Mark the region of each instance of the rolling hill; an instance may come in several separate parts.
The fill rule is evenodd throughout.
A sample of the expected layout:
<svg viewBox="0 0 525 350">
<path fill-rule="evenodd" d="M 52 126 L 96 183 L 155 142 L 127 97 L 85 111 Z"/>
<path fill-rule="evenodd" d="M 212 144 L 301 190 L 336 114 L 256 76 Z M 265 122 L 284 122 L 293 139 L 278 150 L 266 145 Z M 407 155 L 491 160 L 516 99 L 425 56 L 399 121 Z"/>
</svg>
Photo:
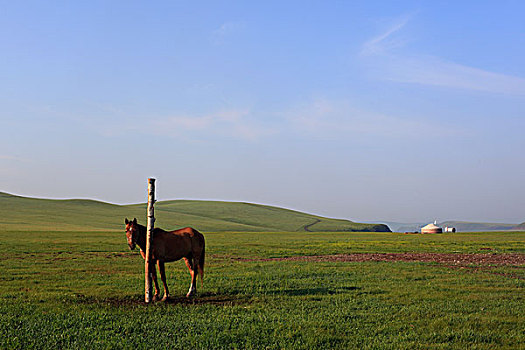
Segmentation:
<svg viewBox="0 0 525 350">
<path fill-rule="evenodd" d="M 250 203 L 188 200 L 174 200 L 170 201 L 160 201 L 155 204 L 156 225 L 165 229 L 174 229 L 186 226 L 192 226 L 204 232 L 263 232 L 282 231 L 341 232 L 364 231 L 391 232 L 387 225 L 379 224 L 363 224 L 341 219 L 332 219 L 281 208 Z M 135 218 L 145 224 L 146 204 L 118 205 L 92 200 L 73 199 L 67 200 L 38 199 L 18 196 L 0 192 L 0 230 L 48 230 L 71 231 L 88 231 L 123 230 L 124 217 Z"/>
</svg>

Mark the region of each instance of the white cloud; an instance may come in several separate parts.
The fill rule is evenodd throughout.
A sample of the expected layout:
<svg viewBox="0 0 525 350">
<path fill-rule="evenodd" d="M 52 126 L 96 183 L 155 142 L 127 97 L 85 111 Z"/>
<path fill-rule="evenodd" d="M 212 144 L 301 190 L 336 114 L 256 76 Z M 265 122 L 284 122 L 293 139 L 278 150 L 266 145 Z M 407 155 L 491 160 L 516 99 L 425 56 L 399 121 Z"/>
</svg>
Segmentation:
<svg viewBox="0 0 525 350">
<path fill-rule="evenodd" d="M 401 37 L 402 29 L 409 23 L 411 16 L 404 16 L 383 33 L 369 40 L 362 45 L 360 56 L 366 60 L 379 79 L 408 83 L 478 91 L 509 95 L 525 96 L 525 79 L 481 69 L 453 62 L 438 57 L 420 54 L 406 54 L 393 49 L 402 48 L 407 41 Z"/>
</svg>

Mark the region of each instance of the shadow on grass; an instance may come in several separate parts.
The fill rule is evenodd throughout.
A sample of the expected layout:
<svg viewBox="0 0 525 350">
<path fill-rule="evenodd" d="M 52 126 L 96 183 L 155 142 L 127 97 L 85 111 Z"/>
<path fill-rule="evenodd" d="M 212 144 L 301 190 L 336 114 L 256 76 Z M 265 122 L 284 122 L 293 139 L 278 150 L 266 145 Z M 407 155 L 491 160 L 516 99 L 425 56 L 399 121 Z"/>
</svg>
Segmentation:
<svg viewBox="0 0 525 350">
<path fill-rule="evenodd" d="M 183 296 L 173 296 L 164 301 L 154 301 L 149 304 L 152 305 L 207 305 L 230 306 L 246 304 L 250 303 L 250 299 L 232 295 L 227 295 L 212 293 L 202 293 L 190 298 Z M 77 294 L 69 300 L 66 300 L 72 303 L 89 304 L 94 304 L 118 307 L 123 306 L 144 306 L 148 305 L 144 300 L 144 295 L 139 294 L 119 297 L 108 297 L 104 298 L 93 296 L 88 296 Z"/>
<path fill-rule="evenodd" d="M 177 296 L 171 296 L 167 301 L 153 301 L 149 305 L 164 305 L 168 306 L 175 305 L 181 305 L 185 306 L 200 305 L 233 306 L 251 304 L 253 301 L 252 295 L 245 294 L 245 291 L 230 290 L 226 293 L 219 293 L 209 292 L 201 293 L 194 297 L 188 298 L 183 295 Z M 88 296 L 81 294 L 77 294 L 62 300 L 63 302 L 117 307 L 147 306 L 144 300 L 144 295 L 140 294 L 122 296 L 108 297 Z M 273 290 L 260 293 L 261 295 L 284 296 L 322 296 L 348 293 L 357 291 L 357 294 L 379 294 L 382 292 L 374 291 L 363 291 L 361 287 L 353 286 L 345 286 L 347 287 L 327 288 L 323 287 L 313 288 Z"/>
</svg>

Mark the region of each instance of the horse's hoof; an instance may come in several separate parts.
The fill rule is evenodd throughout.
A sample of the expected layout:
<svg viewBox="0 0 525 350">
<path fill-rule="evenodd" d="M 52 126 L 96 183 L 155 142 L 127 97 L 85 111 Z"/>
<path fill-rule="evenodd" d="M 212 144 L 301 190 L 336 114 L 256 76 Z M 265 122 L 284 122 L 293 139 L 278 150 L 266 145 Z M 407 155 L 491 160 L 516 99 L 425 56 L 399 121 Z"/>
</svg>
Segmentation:
<svg viewBox="0 0 525 350">
<path fill-rule="evenodd" d="M 170 297 L 165 295 L 161 300 L 163 302 L 169 301 Z"/>
<path fill-rule="evenodd" d="M 158 301 L 159 299 L 159 295 L 154 295 L 152 299 L 152 301 Z"/>
<path fill-rule="evenodd" d="M 189 293 L 187 293 L 186 297 L 189 298 L 191 298 L 195 296 L 195 293 L 193 292 Z"/>
</svg>

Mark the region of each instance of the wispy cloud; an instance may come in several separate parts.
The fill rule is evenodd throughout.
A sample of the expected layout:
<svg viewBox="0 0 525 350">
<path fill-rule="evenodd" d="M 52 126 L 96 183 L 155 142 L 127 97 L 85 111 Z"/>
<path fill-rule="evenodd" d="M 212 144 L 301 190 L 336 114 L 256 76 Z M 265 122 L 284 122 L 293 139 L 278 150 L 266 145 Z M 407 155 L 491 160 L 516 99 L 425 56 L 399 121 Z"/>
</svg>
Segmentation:
<svg viewBox="0 0 525 350">
<path fill-rule="evenodd" d="M 408 83 L 487 92 L 510 95 L 525 95 L 525 79 L 486 70 L 450 61 L 443 58 L 417 53 L 408 54 L 396 49 L 403 48 L 407 41 L 402 35 L 402 29 L 408 25 L 412 16 L 403 16 L 390 27 L 380 35 L 374 37 L 363 44 L 359 55 L 370 65 L 378 78 L 386 80 Z"/>
<path fill-rule="evenodd" d="M 149 115 L 142 113 L 137 114 L 132 111 L 121 110 L 111 111 L 97 109 L 92 112 L 76 116 L 76 122 L 84 128 L 104 137 L 121 137 L 132 131 L 147 135 L 153 135 L 178 138 L 187 136 L 196 140 L 196 136 L 203 137 L 211 136 L 249 141 L 256 141 L 266 136 L 276 134 L 276 129 L 262 118 L 258 118 L 250 108 L 233 107 L 218 108 L 207 113 L 176 113 L 161 115 Z"/>
<path fill-rule="evenodd" d="M 444 136 L 451 135 L 456 135 L 462 132 L 447 125 L 439 124 L 420 118 L 400 117 L 378 113 L 358 106 L 347 99 L 339 99 L 317 98 L 289 108 L 283 111 L 270 113 L 272 122 L 264 122 L 264 118 L 255 115 L 248 109 L 230 109 L 202 115 L 181 115 L 152 119 L 149 129 L 140 128 L 141 131 L 175 138 L 187 136 L 194 138 L 194 135 L 224 137 L 247 141 L 258 141 L 276 135 L 299 135 L 316 138 L 345 139 L 349 136 L 358 136 L 418 139 L 430 131 Z"/>
<path fill-rule="evenodd" d="M 423 137 L 430 131 L 444 136 L 461 133 L 462 131 L 419 118 L 400 117 L 378 113 L 356 106 L 347 100 L 316 99 L 288 111 L 285 115 L 293 130 L 315 137 L 324 138 L 338 138 L 352 136 L 408 138 L 415 139 Z"/>
<path fill-rule="evenodd" d="M 178 137 L 188 132 L 198 132 L 220 136 L 225 136 L 239 139 L 255 141 L 260 138 L 275 133 L 274 129 L 260 124 L 256 119 L 251 116 L 250 110 L 246 109 L 229 109 L 203 115 L 180 115 L 156 119 L 152 121 L 151 128 L 156 133 L 168 136 Z"/>
<path fill-rule="evenodd" d="M 525 95 L 525 79 L 518 77 L 497 73 L 451 62 L 431 56 L 421 56 L 417 57 L 394 57 L 389 59 L 389 63 L 384 66 L 384 78 L 393 81 L 418 84 L 488 92 L 509 95 Z"/>
<path fill-rule="evenodd" d="M 368 55 L 374 55 L 384 53 L 398 47 L 402 47 L 406 42 L 406 41 L 400 38 L 394 38 L 393 34 L 398 32 L 408 23 L 412 16 L 413 15 L 406 15 L 396 20 L 386 31 L 381 34 L 371 39 L 364 43 L 361 49 L 361 55 L 367 56 Z"/>
<path fill-rule="evenodd" d="M 199 116 L 181 115 L 163 118 L 154 123 L 163 129 L 191 131 L 192 130 L 203 130 L 217 125 L 218 124 L 227 124 L 234 125 L 240 123 L 244 117 L 248 115 L 249 111 L 241 109 L 232 109 Z"/>
</svg>

